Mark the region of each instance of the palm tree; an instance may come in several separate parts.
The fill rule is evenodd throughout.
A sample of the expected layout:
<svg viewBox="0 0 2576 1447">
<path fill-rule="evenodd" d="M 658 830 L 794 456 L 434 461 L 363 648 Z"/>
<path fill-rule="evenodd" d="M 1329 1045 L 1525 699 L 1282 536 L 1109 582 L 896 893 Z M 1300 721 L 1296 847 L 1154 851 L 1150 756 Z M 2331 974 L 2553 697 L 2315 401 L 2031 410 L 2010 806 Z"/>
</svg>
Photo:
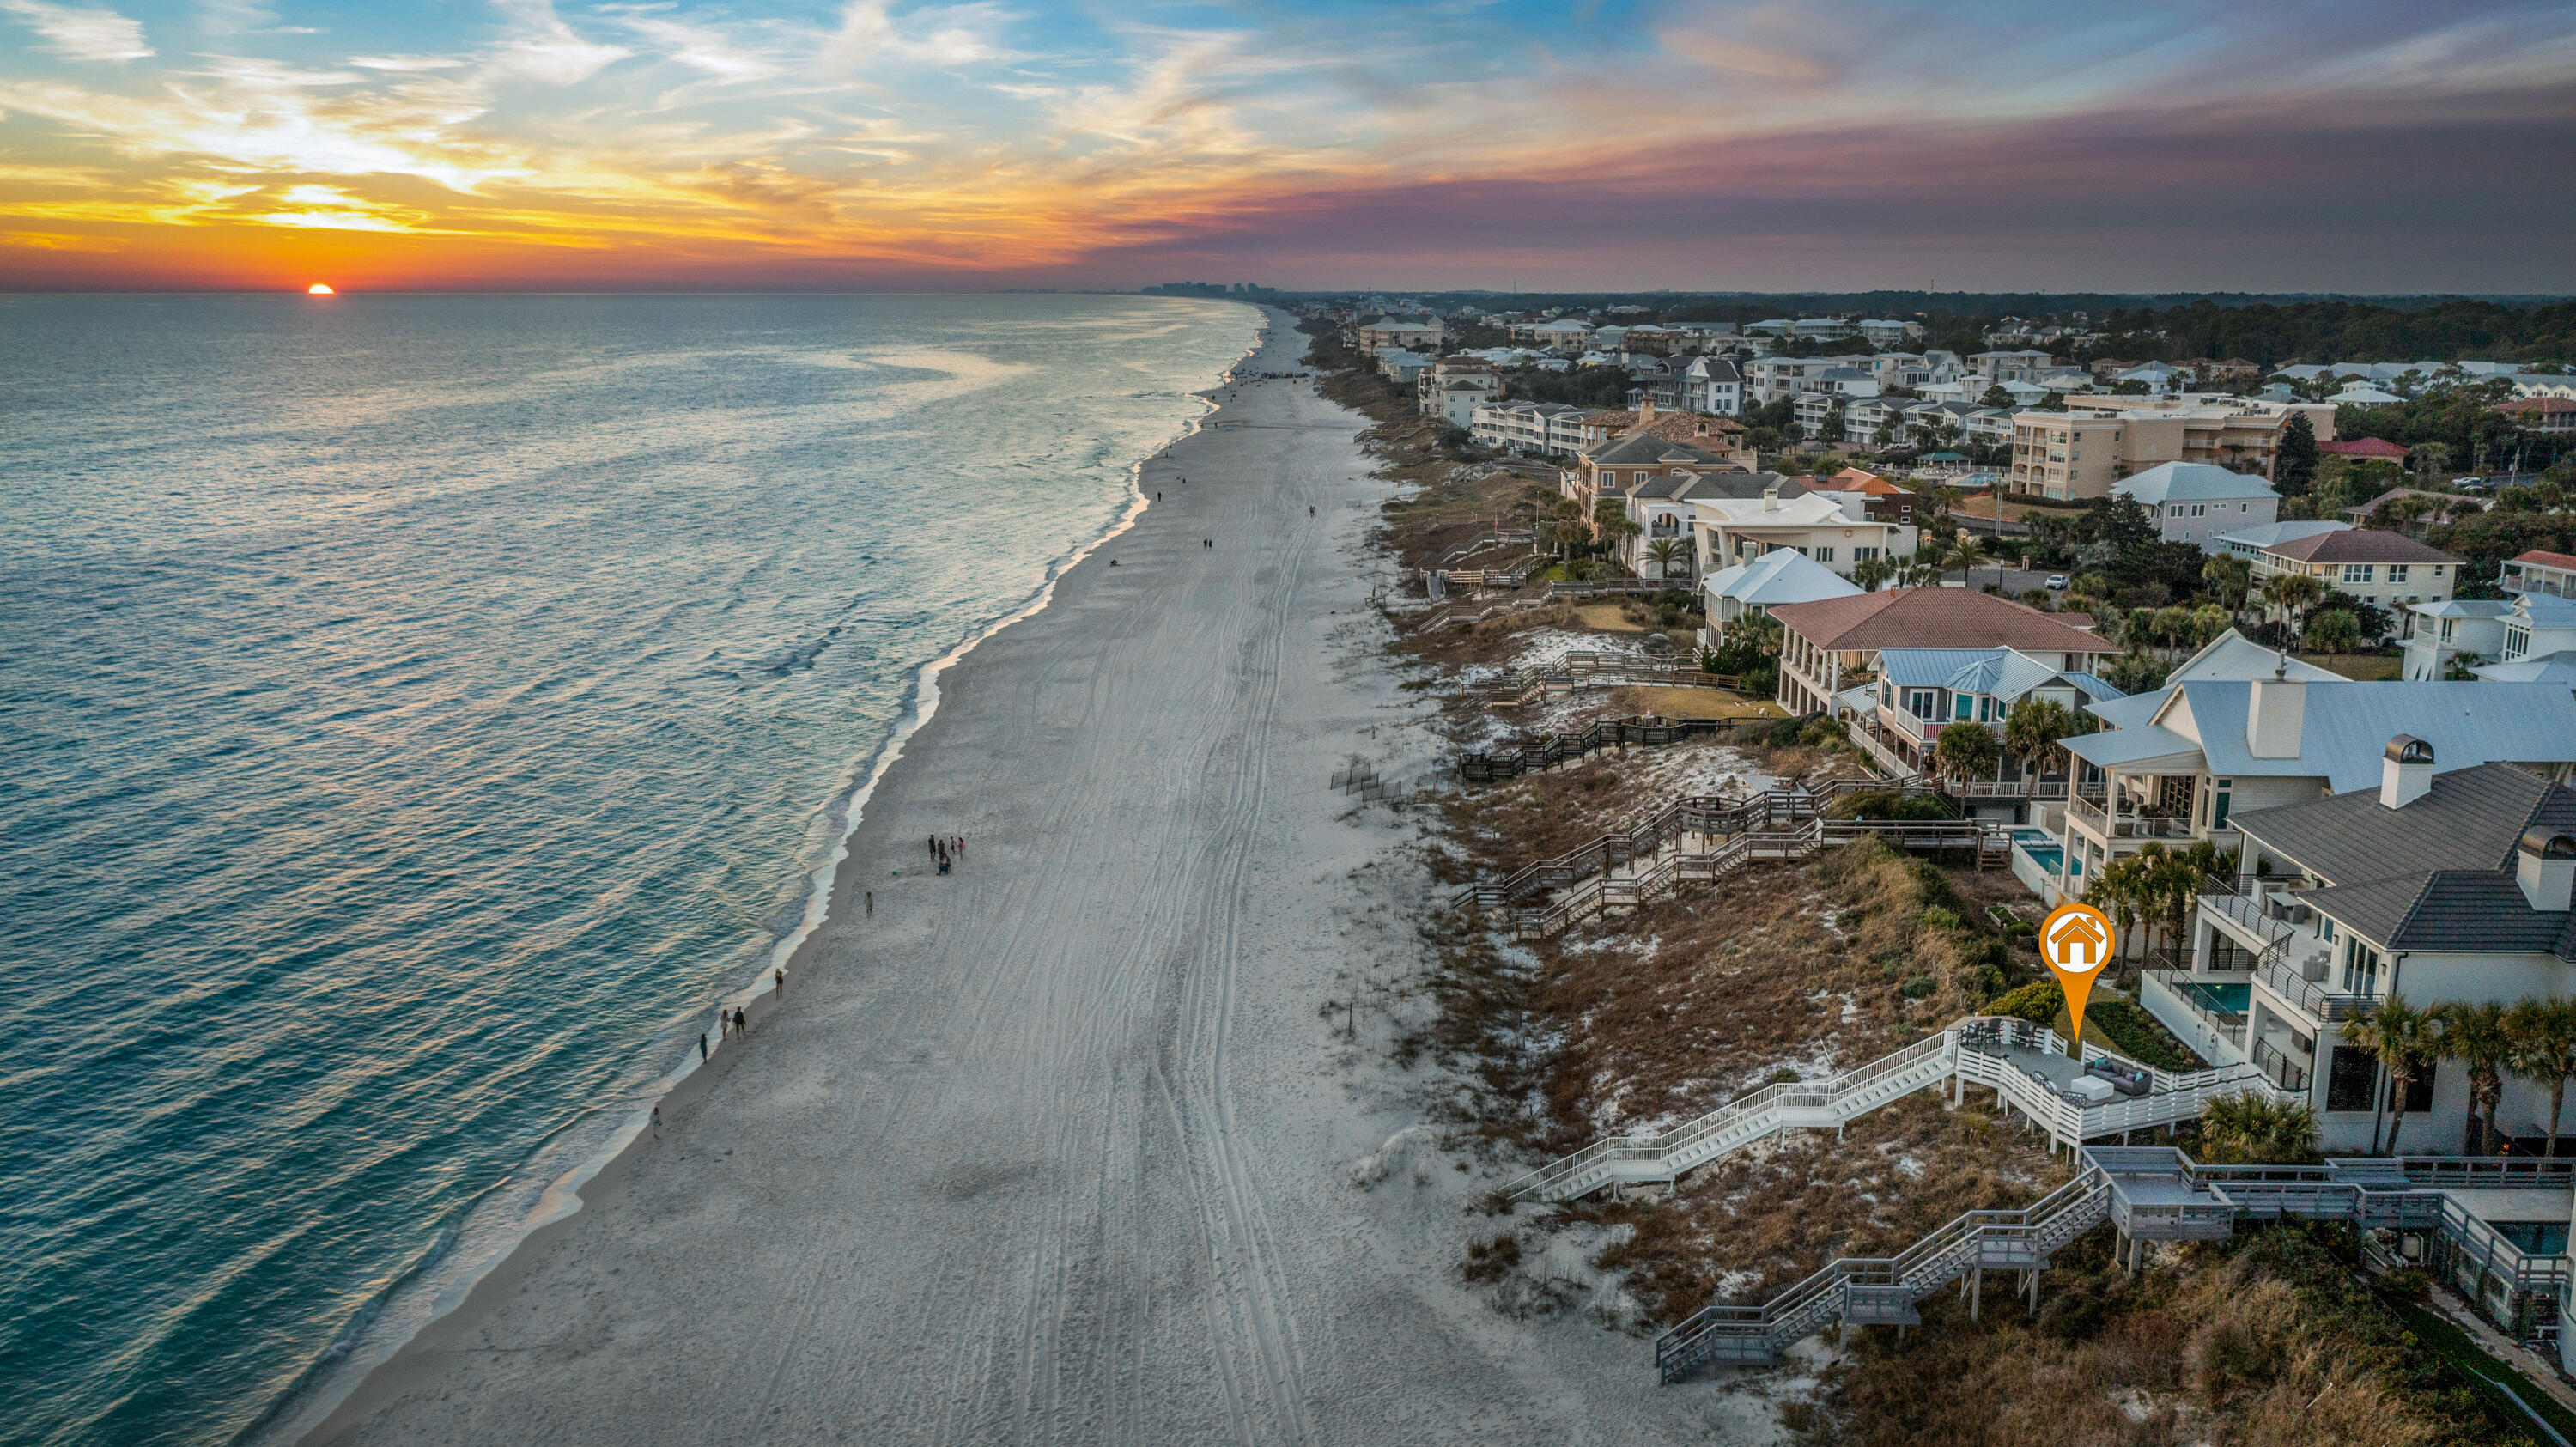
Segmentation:
<svg viewBox="0 0 2576 1447">
<path fill-rule="evenodd" d="M 2295 614 L 2323 598 L 2325 589 L 2322 580 L 2309 573 L 2283 573 L 2264 580 L 2263 591 L 2267 604 L 2275 611 L 2284 614 Z"/>
<path fill-rule="evenodd" d="M 1855 564 L 1851 573 L 1851 579 L 1866 592 L 1873 592 L 1886 582 L 1895 570 L 1895 566 L 1886 560 L 1870 558 Z"/>
<path fill-rule="evenodd" d="M 2507 1010 L 2505 1024 L 2515 1044 L 2510 1066 L 2518 1074 L 2549 1087 L 2551 1099 L 2547 1155 L 2556 1157 L 2566 1086 L 2571 1076 L 2576 1076 L 2576 1002 L 2554 997 L 2545 999 L 2526 999 Z"/>
<path fill-rule="evenodd" d="M 2306 1104 L 2279 1101 L 2259 1095 L 2247 1094 L 2210 1101 L 2200 1120 L 2202 1162 L 2214 1164 L 2299 1164 L 2315 1160 L 2316 1115 Z"/>
<path fill-rule="evenodd" d="M 2203 565 L 2202 576 L 2221 607 L 2231 612 L 2243 606 L 2250 581 L 2250 566 L 2244 559 L 2220 554 L 2212 557 Z"/>
<path fill-rule="evenodd" d="M 2388 1081 L 2388 1094 L 2394 1102 L 2386 1149 L 2395 1153 L 2400 1140 L 2408 1092 L 2426 1064 L 2439 1057 L 2439 1023 L 2435 1013 L 2416 1009 L 2399 994 L 2391 993 L 2380 1005 L 2342 1027 L 2343 1042 L 2372 1053 Z M 2381 1149 L 2377 1116 L 2380 1102 L 2374 1101 L 2374 1153 Z"/>
<path fill-rule="evenodd" d="M 1659 576 L 1665 578 L 1675 577 L 1675 564 L 1690 556 L 1689 545 L 1681 539 L 1667 537 L 1654 540 L 1648 547 L 1648 555 L 1657 566 Z"/>
<path fill-rule="evenodd" d="M 2048 772 L 2046 765 L 2060 753 L 2059 740 L 2080 733 L 2073 711 L 2057 701 L 2027 695 L 2011 709 L 2005 720 L 2005 747 L 2034 777 Z"/>
<path fill-rule="evenodd" d="M 1985 560 L 1985 550 L 1979 540 L 1961 533 L 1948 549 L 1947 564 L 1961 570 L 1963 587 L 1973 588 L 1972 573 L 1974 567 Z"/>
<path fill-rule="evenodd" d="M 2442 1058 L 2461 1060 L 2468 1073 L 2472 1100 L 2481 1121 L 2480 1154 L 2495 1154 L 2496 1119 L 2503 1088 L 2503 1076 L 2513 1052 L 2513 1041 L 2505 1026 L 2505 1008 L 2499 1003 L 2453 1001 L 2436 1008 L 2442 1024 L 2440 1043 Z"/>
<path fill-rule="evenodd" d="M 2083 902 L 2093 905 L 2107 916 L 2120 934 L 2120 943 L 2115 949 L 2115 956 L 2125 956 L 2128 937 L 2125 932 L 2139 923 L 2141 916 L 2139 908 L 2143 872 L 2135 855 L 2104 866 L 2089 882 L 2082 896 Z"/>
<path fill-rule="evenodd" d="M 1990 731 L 1983 725 L 1968 721 L 1950 724 L 1942 730 L 1934 746 L 1933 755 L 1937 769 L 1945 777 L 1963 781 L 1982 779 L 1994 773 L 2000 761 L 2000 751 Z"/>
</svg>

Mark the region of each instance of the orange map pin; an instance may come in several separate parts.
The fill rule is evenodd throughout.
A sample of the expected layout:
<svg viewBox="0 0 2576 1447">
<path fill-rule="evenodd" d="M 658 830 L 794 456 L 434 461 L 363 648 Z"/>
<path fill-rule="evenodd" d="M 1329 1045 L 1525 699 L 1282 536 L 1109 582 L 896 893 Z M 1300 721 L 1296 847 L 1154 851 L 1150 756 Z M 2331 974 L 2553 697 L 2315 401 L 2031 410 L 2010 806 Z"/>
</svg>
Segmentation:
<svg viewBox="0 0 2576 1447">
<path fill-rule="evenodd" d="M 2071 901 L 2051 912 L 2041 924 L 2038 939 L 2041 955 L 2061 984 L 2069 1014 L 2072 1034 L 2067 1046 L 2070 1056 L 2081 1056 L 2081 1028 L 2090 990 L 2111 955 L 2115 937 L 2111 922 L 2101 909 Z"/>
</svg>

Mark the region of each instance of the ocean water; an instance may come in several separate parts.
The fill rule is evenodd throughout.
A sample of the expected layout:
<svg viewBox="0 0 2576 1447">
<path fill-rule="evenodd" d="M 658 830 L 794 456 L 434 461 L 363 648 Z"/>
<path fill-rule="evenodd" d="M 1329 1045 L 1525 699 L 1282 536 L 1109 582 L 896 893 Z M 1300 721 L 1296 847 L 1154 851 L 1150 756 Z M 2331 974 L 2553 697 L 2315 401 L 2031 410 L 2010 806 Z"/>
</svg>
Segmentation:
<svg viewBox="0 0 2576 1447">
<path fill-rule="evenodd" d="M 1252 345 L 1257 315 L 1231 303 L 1114 297 L 360 297 L 0 297 L 0 1039 L 0 1442 L 205 1443 L 275 1435 L 280 1406 L 347 1372 L 521 1232 L 547 1183 L 600 1152 L 694 1050 L 716 1000 L 744 989 L 806 912 L 857 785 L 908 718 L 921 668 L 1030 602 L 1056 568 L 1126 516 L 1133 466 L 1205 410 L 1194 398 Z"/>
</svg>

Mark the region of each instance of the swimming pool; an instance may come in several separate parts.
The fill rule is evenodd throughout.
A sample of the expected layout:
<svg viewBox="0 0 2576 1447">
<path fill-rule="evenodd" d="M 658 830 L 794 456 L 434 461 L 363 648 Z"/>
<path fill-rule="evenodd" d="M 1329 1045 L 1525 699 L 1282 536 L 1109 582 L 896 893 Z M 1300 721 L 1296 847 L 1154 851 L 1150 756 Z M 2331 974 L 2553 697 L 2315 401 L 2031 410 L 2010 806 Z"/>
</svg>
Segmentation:
<svg viewBox="0 0 2576 1447">
<path fill-rule="evenodd" d="M 2250 1003 L 2250 983 L 2179 980 L 2173 982 L 2175 989 L 2206 1010 L 2242 1015 L 2248 1011 Z"/>
</svg>

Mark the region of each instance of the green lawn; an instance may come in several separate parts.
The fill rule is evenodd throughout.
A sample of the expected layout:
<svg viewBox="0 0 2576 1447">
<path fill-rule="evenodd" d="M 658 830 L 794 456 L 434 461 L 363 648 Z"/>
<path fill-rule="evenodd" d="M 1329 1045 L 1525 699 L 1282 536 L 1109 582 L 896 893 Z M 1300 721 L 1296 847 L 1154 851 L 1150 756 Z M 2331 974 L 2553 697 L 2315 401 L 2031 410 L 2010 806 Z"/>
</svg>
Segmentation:
<svg viewBox="0 0 2576 1447">
<path fill-rule="evenodd" d="M 2505 1420 L 2527 1424 L 2528 1418 L 2502 1393 L 2494 1390 L 2493 1381 L 2500 1381 L 2551 1424 L 2564 1438 L 2576 1443 L 2576 1415 L 2532 1382 L 2525 1373 L 2485 1351 L 2468 1333 L 2430 1309 L 2411 1302 L 2391 1301 L 2391 1305 L 2419 1341 L 2438 1355 L 2478 1379 L 2475 1385 Z"/>
</svg>

